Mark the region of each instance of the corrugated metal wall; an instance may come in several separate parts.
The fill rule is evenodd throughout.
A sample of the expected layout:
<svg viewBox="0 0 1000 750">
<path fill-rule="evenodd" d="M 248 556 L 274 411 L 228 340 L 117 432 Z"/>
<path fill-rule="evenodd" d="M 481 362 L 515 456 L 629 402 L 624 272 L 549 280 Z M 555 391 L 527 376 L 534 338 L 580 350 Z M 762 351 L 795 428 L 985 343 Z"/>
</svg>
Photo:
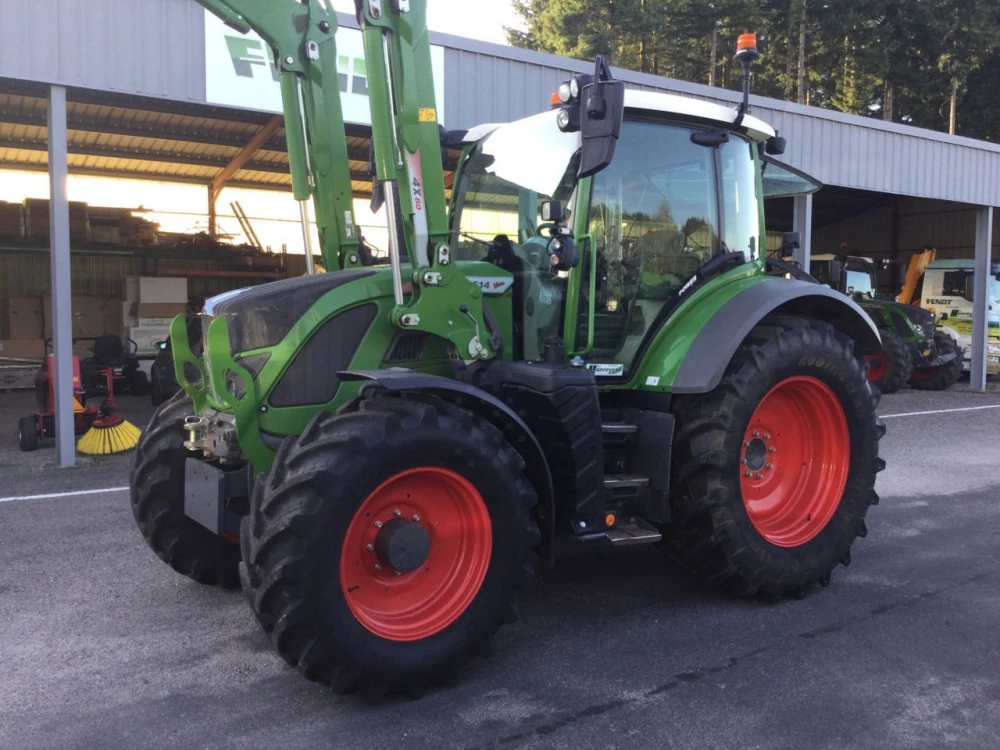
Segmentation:
<svg viewBox="0 0 1000 750">
<path fill-rule="evenodd" d="M 975 251 L 975 229 L 976 209 L 942 201 L 906 199 L 898 205 L 899 217 L 898 254 L 903 259 L 927 245 L 935 247 L 941 258 L 972 259 Z M 846 242 L 850 251 L 866 255 L 888 256 L 893 246 L 892 228 L 894 223 L 895 206 L 885 205 L 861 215 L 815 228 L 813 234 L 813 253 L 838 252 L 842 242 Z M 1000 259 L 1000 215 L 995 214 L 993 259 Z"/>
<path fill-rule="evenodd" d="M 0 0 L 0 76 L 176 99 L 204 102 L 204 10 L 192 0 L 53 0 L 41 5 L 33 0 Z M 1000 207 L 1000 146 L 769 99 L 755 100 L 756 112 L 790 140 L 786 160 L 834 186 Z M 590 71 L 593 64 L 433 33 L 431 42 L 445 46 L 445 114 L 448 127 L 467 127 L 484 122 L 506 121 L 544 109 L 554 88 L 573 71 Z M 619 74 L 630 86 L 734 103 L 738 96 L 734 92 L 624 71 Z M 341 25 L 356 26 L 351 15 L 337 14 Z"/>
<path fill-rule="evenodd" d="M 204 10 L 192 0 L 48 0 L 42 4 L 35 0 L 0 0 L 0 77 L 26 80 L 188 101 L 205 102 Z"/>
</svg>

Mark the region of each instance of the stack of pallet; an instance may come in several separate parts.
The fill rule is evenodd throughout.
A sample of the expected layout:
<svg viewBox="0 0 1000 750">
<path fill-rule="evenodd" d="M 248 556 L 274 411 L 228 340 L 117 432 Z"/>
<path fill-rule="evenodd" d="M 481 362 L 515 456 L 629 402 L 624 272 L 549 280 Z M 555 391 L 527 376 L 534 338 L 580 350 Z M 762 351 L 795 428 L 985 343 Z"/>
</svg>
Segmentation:
<svg viewBox="0 0 1000 750">
<path fill-rule="evenodd" d="M 15 240 L 21 239 L 24 233 L 23 214 L 23 209 L 20 204 L 0 201 L 0 239 Z"/>
<path fill-rule="evenodd" d="M 49 205 L 48 199 L 30 199 L 23 200 L 25 235 L 27 239 L 39 241 L 48 241 L 50 232 Z M 75 242 L 86 242 L 88 238 L 88 204 L 81 202 L 69 202 L 69 209 L 70 241 Z"/>
</svg>

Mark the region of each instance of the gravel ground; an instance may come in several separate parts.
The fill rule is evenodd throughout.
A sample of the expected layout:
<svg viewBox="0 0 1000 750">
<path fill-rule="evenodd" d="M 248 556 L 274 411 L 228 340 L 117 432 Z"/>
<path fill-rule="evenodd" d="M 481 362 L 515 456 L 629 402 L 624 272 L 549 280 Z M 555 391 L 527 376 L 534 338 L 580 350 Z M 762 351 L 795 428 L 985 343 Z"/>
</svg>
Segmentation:
<svg viewBox="0 0 1000 750">
<path fill-rule="evenodd" d="M 493 659 L 471 662 L 457 687 L 434 690 L 417 701 L 394 699 L 373 705 L 358 697 L 339 698 L 303 680 L 270 649 L 239 594 L 201 587 L 173 573 L 156 559 L 135 530 L 125 492 L 2 502 L 8 496 L 120 487 L 127 484 L 129 456 L 86 461 L 76 469 L 55 469 L 52 449 L 21 455 L 12 436 L 17 416 L 31 411 L 30 396 L 0 395 L 0 633 L 0 748 L 240 748 L 255 747 L 602 748 L 1000 748 L 1000 477 L 1000 393 L 979 394 L 960 389 L 940 395 L 905 391 L 881 402 L 889 429 L 882 451 L 889 468 L 879 476 L 880 506 L 871 509 L 868 538 L 855 544 L 852 566 L 838 569 L 830 589 L 812 589 L 806 599 L 771 605 L 719 596 L 673 570 L 651 549 L 572 551 L 552 569 L 543 569 L 522 602 L 520 623 L 500 631 Z M 148 403 L 122 396 L 122 413 L 141 426 L 150 413 Z"/>
</svg>

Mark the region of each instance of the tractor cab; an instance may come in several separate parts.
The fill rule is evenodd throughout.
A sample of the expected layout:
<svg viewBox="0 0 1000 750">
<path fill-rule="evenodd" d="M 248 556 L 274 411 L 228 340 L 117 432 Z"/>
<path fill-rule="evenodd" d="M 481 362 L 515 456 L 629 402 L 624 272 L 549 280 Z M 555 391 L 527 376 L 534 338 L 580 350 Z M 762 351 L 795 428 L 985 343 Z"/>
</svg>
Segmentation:
<svg viewBox="0 0 1000 750">
<path fill-rule="evenodd" d="M 560 108 L 505 125 L 469 131 L 456 179 L 451 218 L 452 247 L 459 260 L 486 260 L 513 272 L 515 358 L 542 360 L 547 340 L 561 336 L 569 352 L 583 356 L 597 373 L 625 378 L 659 326 L 711 260 L 722 270 L 762 260 L 763 223 L 760 182 L 761 153 L 776 135 L 768 125 L 748 115 L 734 128 L 735 111 L 719 105 L 665 94 L 624 91 L 624 116 L 612 161 L 593 176 L 578 178 L 582 149 L 581 134 L 560 128 Z M 553 271 L 551 249 L 552 236 L 541 212 L 554 201 L 563 211 L 554 222 L 571 230 L 582 259 L 578 268 Z"/>
</svg>

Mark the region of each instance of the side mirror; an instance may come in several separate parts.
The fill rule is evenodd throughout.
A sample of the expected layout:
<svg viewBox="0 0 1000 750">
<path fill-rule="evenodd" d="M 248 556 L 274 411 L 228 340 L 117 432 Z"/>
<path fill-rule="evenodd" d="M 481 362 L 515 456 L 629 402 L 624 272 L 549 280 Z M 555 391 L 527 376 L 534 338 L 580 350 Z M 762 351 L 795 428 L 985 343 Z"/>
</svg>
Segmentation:
<svg viewBox="0 0 1000 750">
<path fill-rule="evenodd" d="M 153 343 L 153 347 L 159 350 L 167 350 L 169 347 L 169 342 L 165 340 L 163 341 L 158 341 Z"/>
<path fill-rule="evenodd" d="M 796 250 L 801 247 L 800 240 L 800 232 L 787 232 L 782 234 L 782 244 L 778 251 L 783 257 L 787 252 Z"/>
<path fill-rule="evenodd" d="M 846 273 L 844 264 L 839 260 L 834 259 L 830 263 L 830 283 L 833 288 L 838 291 L 843 291 L 846 285 Z"/>
<path fill-rule="evenodd" d="M 609 67 L 599 55 L 596 60 L 594 81 L 581 89 L 580 126 L 582 141 L 582 148 L 578 177 L 582 178 L 596 174 L 611 163 L 620 133 L 624 109 L 624 82 L 613 80 Z"/>
<path fill-rule="evenodd" d="M 563 220 L 565 214 L 562 202 L 557 200 L 549 200 L 541 203 L 540 210 L 542 221 L 548 223 L 558 223 Z"/>
<path fill-rule="evenodd" d="M 785 153 L 787 142 L 785 138 L 775 135 L 770 138 L 766 141 L 765 150 L 768 155 L 782 155 Z"/>
</svg>

